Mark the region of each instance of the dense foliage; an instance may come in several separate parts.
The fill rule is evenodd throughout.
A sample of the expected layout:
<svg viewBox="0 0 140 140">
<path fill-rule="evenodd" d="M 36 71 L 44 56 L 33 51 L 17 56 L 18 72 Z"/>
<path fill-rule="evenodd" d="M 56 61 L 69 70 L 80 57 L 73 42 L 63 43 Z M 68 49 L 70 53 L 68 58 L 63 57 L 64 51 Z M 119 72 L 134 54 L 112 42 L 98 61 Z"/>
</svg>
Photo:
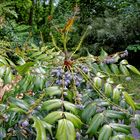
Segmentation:
<svg viewBox="0 0 140 140">
<path fill-rule="evenodd" d="M 134 101 L 132 94 L 128 92 L 123 84 L 116 81 L 123 79 L 127 81 L 131 80 L 131 74 L 133 73 L 140 77 L 140 72 L 125 59 L 128 55 L 128 51 L 124 50 L 127 46 L 131 50 L 135 45 L 134 43 L 139 35 L 133 32 L 140 29 L 135 25 L 131 38 L 126 30 L 130 29 L 130 35 L 132 30 L 128 21 L 132 18 L 137 20 L 139 9 L 139 0 L 135 3 L 128 0 L 124 2 L 123 0 L 110 2 L 109 0 L 96 1 L 71 1 L 67 1 L 61 0 L 56 2 L 52 0 L 47 1 L 33 0 L 28 0 L 12 2 L 11 0 L 6 1 L 4 0 L 0 4 L 1 9 L 0 12 L 0 111 L 0 139 L 9 140 L 47 140 L 51 139 L 64 140 L 116 140 L 135 140 L 134 136 L 132 135 L 131 124 L 134 123 L 134 125 L 140 132 L 140 115 L 136 113 L 140 108 L 140 104 Z M 115 49 L 111 44 L 120 46 L 125 44 L 124 49 L 120 48 Z M 110 55 L 103 49 L 107 49 L 110 52 L 114 51 L 115 53 Z M 99 56 L 92 55 L 100 51 Z M 109 45 L 109 50 L 104 46 Z M 132 8 L 128 12 L 126 8 Z M 91 51 L 91 45 L 95 46 Z M 135 12 L 135 16 L 131 14 Z M 135 5 L 135 11 L 133 8 Z"/>
</svg>

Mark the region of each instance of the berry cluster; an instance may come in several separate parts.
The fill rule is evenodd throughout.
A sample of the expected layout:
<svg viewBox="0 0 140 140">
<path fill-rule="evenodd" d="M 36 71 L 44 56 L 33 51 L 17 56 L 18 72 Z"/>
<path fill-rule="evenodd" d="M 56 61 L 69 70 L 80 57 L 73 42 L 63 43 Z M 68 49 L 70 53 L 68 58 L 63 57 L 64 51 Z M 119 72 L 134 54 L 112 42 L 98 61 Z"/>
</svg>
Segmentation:
<svg viewBox="0 0 140 140">
<path fill-rule="evenodd" d="M 109 59 L 105 59 L 104 62 L 106 64 L 112 64 L 116 62 L 117 61 L 113 58 L 107 58 Z"/>
<path fill-rule="evenodd" d="M 120 53 L 120 57 L 123 58 L 127 56 L 128 56 L 128 51 L 126 49 L 121 55 Z"/>
<path fill-rule="evenodd" d="M 109 57 L 107 58 L 103 61 L 105 64 L 111 64 L 116 63 L 116 59 L 112 57 Z M 123 52 L 122 52 L 119 54 L 120 58 L 124 58 L 124 57 L 128 56 L 128 51 L 126 50 Z"/>
<path fill-rule="evenodd" d="M 83 78 L 79 72 L 73 72 L 73 73 L 69 70 L 65 70 L 61 67 L 57 67 L 57 68 L 52 70 L 51 72 L 51 76 L 56 78 L 55 84 L 58 85 L 63 85 L 65 87 L 69 87 L 72 83 L 76 85 L 78 87 L 80 86 L 83 81 Z M 86 66 L 80 66 L 81 70 L 85 73 L 88 73 L 89 70 L 88 69 Z"/>
</svg>

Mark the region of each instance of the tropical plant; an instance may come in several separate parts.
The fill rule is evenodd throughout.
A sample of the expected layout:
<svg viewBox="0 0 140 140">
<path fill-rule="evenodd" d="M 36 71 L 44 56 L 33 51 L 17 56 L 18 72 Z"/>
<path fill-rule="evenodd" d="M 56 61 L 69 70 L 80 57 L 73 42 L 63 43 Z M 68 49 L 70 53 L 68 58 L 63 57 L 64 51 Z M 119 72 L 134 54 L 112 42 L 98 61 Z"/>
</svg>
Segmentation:
<svg viewBox="0 0 140 140">
<path fill-rule="evenodd" d="M 0 56 L 0 86 L 1 90 L 0 95 L 1 99 L 0 108 L 1 109 L 0 116 L 0 139 L 7 139 L 30 140 L 34 139 L 39 140 L 53 139 L 62 140 L 71 140 L 78 139 L 89 140 L 93 139 L 104 140 L 120 140 L 118 139 L 130 140 L 134 139 L 131 133 L 131 127 L 130 125 L 133 120 L 136 124 L 136 126 L 140 131 L 140 115 L 134 112 L 140 108 L 138 103 L 134 102 L 133 97 L 127 92 L 122 84 L 116 84 L 114 78 L 120 78 L 129 76 L 131 71 L 139 76 L 140 72 L 126 61 L 121 59 L 128 55 L 127 51 L 118 52 L 112 55 L 108 55 L 103 49 L 100 56 L 94 56 L 89 53 L 86 57 L 77 57 L 77 54 L 86 35 L 90 28 L 88 27 L 73 52 L 69 52 L 67 44 L 69 40 L 68 38 L 68 34 L 74 22 L 74 17 L 72 17 L 60 32 L 63 45 L 63 49 L 57 45 L 57 41 L 51 33 L 53 47 L 47 46 L 37 47 L 34 45 L 24 48 L 17 48 L 10 50 L 12 58 L 7 54 L 7 49 L 2 48 L 2 52 Z"/>
</svg>

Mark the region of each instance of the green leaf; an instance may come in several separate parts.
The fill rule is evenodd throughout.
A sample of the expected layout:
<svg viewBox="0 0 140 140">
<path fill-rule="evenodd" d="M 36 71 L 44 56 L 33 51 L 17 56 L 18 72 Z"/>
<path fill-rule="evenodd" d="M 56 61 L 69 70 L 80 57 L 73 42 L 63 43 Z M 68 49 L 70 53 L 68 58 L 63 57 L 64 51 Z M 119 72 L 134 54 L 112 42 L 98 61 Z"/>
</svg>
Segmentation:
<svg viewBox="0 0 140 140">
<path fill-rule="evenodd" d="M 50 124 L 44 121 L 40 120 L 44 127 L 45 128 L 48 130 L 51 135 L 52 136 L 53 136 L 52 131 L 52 127 L 54 127 Z"/>
<path fill-rule="evenodd" d="M 140 71 L 138 69 L 131 65 L 126 65 L 130 70 L 136 74 L 140 75 Z"/>
<path fill-rule="evenodd" d="M 95 77 L 94 80 L 94 86 L 99 89 L 102 87 L 102 79 L 98 77 Z"/>
<path fill-rule="evenodd" d="M 75 140 L 76 135 L 74 126 L 72 122 L 68 120 L 64 119 L 58 121 L 58 125 L 56 135 L 56 139 L 59 140 Z"/>
<path fill-rule="evenodd" d="M 61 107 L 63 103 L 62 100 L 58 99 L 54 99 L 50 100 L 43 102 L 42 109 L 45 110 L 49 111 L 53 109 L 56 109 Z"/>
<path fill-rule="evenodd" d="M 7 111 L 11 111 L 23 113 L 26 113 L 26 111 L 19 107 L 14 104 L 10 104 L 10 106 Z"/>
<path fill-rule="evenodd" d="M 6 137 L 6 130 L 2 127 L 0 127 L 0 139 L 2 139 Z"/>
<path fill-rule="evenodd" d="M 120 134 L 116 134 L 118 135 L 112 137 L 111 140 L 133 140 L 135 139 L 131 136 L 128 136 Z"/>
<path fill-rule="evenodd" d="M 4 83 L 7 84 L 11 83 L 13 75 L 12 74 L 10 67 L 7 67 L 5 72 L 4 79 Z"/>
<path fill-rule="evenodd" d="M 134 116 L 136 128 L 138 128 L 138 129 L 140 133 L 140 115 L 139 114 L 135 114 L 135 118 Z"/>
<path fill-rule="evenodd" d="M 118 66 L 115 64 L 111 64 L 110 67 L 113 73 L 116 75 L 120 74 L 120 72 Z"/>
<path fill-rule="evenodd" d="M 34 85 L 36 90 L 44 88 L 43 87 L 44 83 L 44 79 L 42 77 L 38 76 L 37 75 L 34 79 Z"/>
<path fill-rule="evenodd" d="M 131 127 L 127 125 L 123 124 L 113 123 L 108 124 L 114 129 L 112 130 L 115 130 L 117 132 L 121 132 L 127 134 L 131 133 L 130 132 L 130 129 Z"/>
<path fill-rule="evenodd" d="M 109 140 L 111 136 L 112 132 L 112 128 L 108 125 L 104 125 L 100 132 L 99 131 L 99 135 L 98 140 Z"/>
<path fill-rule="evenodd" d="M 18 72 L 18 73 L 22 75 L 23 74 L 25 74 L 29 71 L 30 67 L 31 67 L 36 63 L 32 62 L 28 62 L 20 66 L 17 66 L 16 69 Z"/>
<path fill-rule="evenodd" d="M 6 70 L 6 66 L 0 66 L 0 76 L 1 78 L 4 74 Z"/>
<path fill-rule="evenodd" d="M 96 112 L 96 110 L 97 108 L 95 103 L 90 103 L 92 104 L 88 104 L 84 109 L 81 115 L 82 119 L 87 122 L 88 120 L 89 122 L 89 120 Z"/>
<path fill-rule="evenodd" d="M 125 113 L 119 111 L 111 110 L 107 110 L 105 111 L 104 112 L 106 117 L 113 119 L 124 119 L 125 117 Z"/>
<path fill-rule="evenodd" d="M 100 66 L 101 70 L 107 74 L 110 74 L 111 72 L 107 64 L 101 63 L 100 62 Z"/>
<path fill-rule="evenodd" d="M 102 124 L 104 120 L 104 115 L 101 113 L 96 114 L 94 117 L 93 117 L 91 121 L 88 129 L 87 132 L 88 133 L 93 135 L 96 134 L 99 128 Z"/>
<path fill-rule="evenodd" d="M 101 48 L 101 52 L 99 57 L 100 61 L 102 61 L 109 55 L 102 49 Z"/>
<path fill-rule="evenodd" d="M 45 128 L 42 122 L 42 121 L 35 117 L 33 117 L 34 122 L 33 127 L 35 128 L 37 133 L 36 140 L 47 140 Z"/>
<path fill-rule="evenodd" d="M 59 95 L 61 95 L 61 91 L 58 86 L 54 86 L 52 87 L 48 87 L 46 90 L 46 94 L 50 96 Z"/>
<path fill-rule="evenodd" d="M 5 58 L 1 56 L 0 57 L 0 63 L 7 65 L 8 64 Z"/>
<path fill-rule="evenodd" d="M 73 114 L 68 112 L 64 112 L 64 114 L 66 118 L 66 119 L 71 121 L 75 127 L 76 128 L 81 128 L 82 124 L 83 124 L 79 118 Z"/>
<path fill-rule="evenodd" d="M 29 109 L 29 105 L 23 100 L 17 99 L 13 97 L 9 97 L 9 102 L 23 109 L 28 110 Z"/>
<path fill-rule="evenodd" d="M 123 92 L 124 97 L 127 104 L 129 104 L 132 108 L 134 111 L 136 109 L 135 104 L 135 103 L 131 97 L 127 92 Z"/>
<path fill-rule="evenodd" d="M 125 65 L 120 64 L 120 67 L 119 67 L 122 73 L 127 76 L 129 75 L 129 72 Z"/>
<path fill-rule="evenodd" d="M 52 124 L 56 121 L 63 118 L 64 116 L 64 112 L 60 111 L 55 111 L 50 113 L 44 118 L 44 122 L 45 121 L 48 123 Z"/>
<path fill-rule="evenodd" d="M 113 92 L 112 85 L 109 83 L 105 83 L 104 88 L 104 92 L 107 97 L 110 97 Z"/>
<path fill-rule="evenodd" d="M 129 64 L 128 63 L 128 61 L 126 60 L 122 60 L 120 63 L 120 64 L 125 65 Z"/>
<path fill-rule="evenodd" d="M 64 101 L 63 103 L 66 110 L 68 110 L 74 113 L 74 114 L 78 114 L 79 110 L 77 108 L 75 104 L 74 106 L 74 104 L 67 101 Z"/>
<path fill-rule="evenodd" d="M 121 98 L 121 92 L 117 87 L 113 89 L 113 97 L 112 97 L 114 102 L 117 104 L 118 104 Z"/>
</svg>

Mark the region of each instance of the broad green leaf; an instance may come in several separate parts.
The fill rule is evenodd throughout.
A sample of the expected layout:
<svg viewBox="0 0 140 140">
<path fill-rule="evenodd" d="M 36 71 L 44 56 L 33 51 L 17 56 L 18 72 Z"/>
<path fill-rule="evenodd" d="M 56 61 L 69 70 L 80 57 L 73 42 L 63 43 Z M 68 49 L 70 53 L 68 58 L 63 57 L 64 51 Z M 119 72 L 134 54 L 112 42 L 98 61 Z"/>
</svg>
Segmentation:
<svg viewBox="0 0 140 140">
<path fill-rule="evenodd" d="M 37 133 L 36 140 L 47 140 L 45 127 L 44 126 L 42 122 L 42 121 L 35 117 L 33 117 L 34 122 L 33 126 L 36 130 Z"/>
<path fill-rule="evenodd" d="M 104 88 L 104 92 L 107 97 L 110 97 L 113 92 L 113 89 L 111 84 L 109 83 L 105 83 Z"/>
<path fill-rule="evenodd" d="M 0 57 L 0 63 L 5 64 L 3 65 L 7 65 L 8 64 L 5 58 L 1 56 Z"/>
<path fill-rule="evenodd" d="M 71 121 L 75 127 L 76 128 L 81 128 L 82 124 L 83 124 L 79 118 L 73 114 L 68 112 L 64 112 L 64 114 L 66 118 L 66 119 Z"/>
<path fill-rule="evenodd" d="M 7 111 L 11 111 L 23 113 L 26 113 L 26 111 L 19 107 L 14 104 L 10 104 L 10 105 Z"/>
<path fill-rule="evenodd" d="M 61 107 L 63 103 L 62 100 L 58 99 L 54 99 L 50 100 L 43 102 L 42 109 L 45 110 L 49 111 L 53 109 L 56 109 Z"/>
<path fill-rule="evenodd" d="M 128 61 L 126 60 L 122 60 L 120 63 L 120 64 L 125 65 L 129 64 L 128 63 Z"/>
<path fill-rule="evenodd" d="M 110 74 L 111 72 L 107 64 L 101 63 L 100 64 L 100 69 L 107 74 Z"/>
<path fill-rule="evenodd" d="M 0 104 L 0 110 L 1 112 L 5 111 L 5 110 L 7 106 L 8 105 L 2 104 Z"/>
<path fill-rule="evenodd" d="M 2 127 L 0 127 L 0 139 L 2 139 L 6 137 L 6 130 Z"/>
<path fill-rule="evenodd" d="M 0 76 L 1 78 L 4 74 L 6 70 L 6 66 L 0 66 Z"/>
<path fill-rule="evenodd" d="M 136 107 L 135 108 L 135 103 L 131 97 L 127 92 L 123 92 L 124 97 L 127 104 L 129 104 L 132 108 L 134 111 Z"/>
<path fill-rule="evenodd" d="M 114 102 L 117 104 L 118 104 L 121 99 L 121 92 L 117 87 L 113 89 L 113 97 L 112 97 Z"/>
<path fill-rule="evenodd" d="M 112 119 L 124 119 L 125 117 L 125 113 L 119 111 L 111 110 L 107 110 L 105 111 L 104 112 L 105 116 Z"/>
<path fill-rule="evenodd" d="M 13 97 L 9 97 L 9 102 L 15 105 L 16 105 L 21 108 L 27 110 L 29 109 L 29 105 L 23 100 L 17 99 Z"/>
<path fill-rule="evenodd" d="M 81 115 L 82 119 L 87 122 L 88 120 L 89 122 L 89 120 L 96 112 L 96 110 L 97 108 L 95 103 L 90 103 L 92 104 L 88 104 L 84 109 Z"/>
<path fill-rule="evenodd" d="M 102 87 L 102 79 L 98 77 L 95 77 L 94 80 L 94 86 L 99 89 Z"/>
<path fill-rule="evenodd" d="M 127 134 L 131 133 L 130 132 L 130 129 L 131 127 L 127 125 L 123 124 L 115 123 L 111 123 L 109 124 L 113 129 L 114 130 L 117 132 L 121 132 Z"/>
<path fill-rule="evenodd" d="M 37 58 L 36 57 L 42 54 L 42 51 L 37 51 L 39 52 L 35 52 L 29 57 L 33 58 Z"/>
<path fill-rule="evenodd" d="M 58 121 L 58 125 L 56 135 L 56 139 L 59 140 L 75 140 L 76 135 L 74 126 L 72 122 L 68 120 L 64 119 Z"/>
<path fill-rule="evenodd" d="M 56 121 L 63 118 L 64 116 L 64 112 L 60 111 L 54 111 L 50 113 L 44 118 L 44 122 L 45 121 L 48 123 L 52 124 Z"/>
<path fill-rule="evenodd" d="M 131 136 L 129 136 L 121 134 L 117 134 L 117 135 L 112 137 L 111 140 L 136 140 Z"/>
<path fill-rule="evenodd" d="M 78 110 L 79 111 L 76 106 L 75 104 L 74 106 L 74 104 L 67 101 L 64 101 L 63 103 L 66 110 L 68 110 L 76 114 L 78 114 Z"/>
<path fill-rule="evenodd" d="M 18 73 L 22 75 L 22 74 L 26 74 L 29 70 L 35 63 L 33 62 L 28 62 L 20 66 L 17 66 L 16 69 L 18 72 Z"/>
<path fill-rule="evenodd" d="M 110 64 L 110 67 L 113 73 L 116 75 L 120 74 L 120 72 L 118 66 L 115 64 Z"/>
<path fill-rule="evenodd" d="M 140 71 L 138 69 L 131 65 L 126 65 L 130 70 L 136 74 L 140 75 Z"/>
<path fill-rule="evenodd" d="M 52 136 L 53 136 L 52 132 L 52 128 L 53 126 L 51 124 L 41 120 L 42 125 L 43 123 L 44 128 L 46 128 L 49 132 L 51 135 Z"/>
<path fill-rule="evenodd" d="M 11 83 L 13 75 L 12 74 L 10 67 L 7 67 L 5 72 L 4 79 L 4 83 L 6 84 Z"/>
<path fill-rule="evenodd" d="M 102 70 L 100 69 L 98 64 L 97 63 L 93 63 L 92 65 L 92 69 L 95 74 L 96 74 L 100 71 Z"/>
<path fill-rule="evenodd" d="M 139 114 L 135 114 L 135 118 L 134 116 L 136 128 L 138 128 L 138 129 L 140 133 L 140 115 Z"/>
<path fill-rule="evenodd" d="M 104 125 L 100 132 L 99 131 L 99 135 L 98 140 L 109 140 L 112 134 L 112 128 L 108 125 Z"/>
<path fill-rule="evenodd" d="M 35 76 L 34 81 L 34 85 L 36 90 L 44 88 L 43 87 L 44 83 L 44 79 L 43 78 L 39 76 Z"/>
<path fill-rule="evenodd" d="M 101 51 L 99 58 L 101 62 L 102 61 L 108 56 L 107 52 L 105 52 L 102 48 Z"/>
<path fill-rule="evenodd" d="M 125 65 L 120 64 L 120 67 L 119 67 L 122 73 L 127 76 L 128 74 L 129 76 L 129 72 Z"/>
<path fill-rule="evenodd" d="M 103 124 L 104 120 L 104 115 L 101 113 L 99 113 L 95 115 L 90 122 L 89 127 L 87 131 L 87 133 L 91 134 L 92 135 L 96 134 L 100 126 Z"/>
<path fill-rule="evenodd" d="M 46 90 L 46 94 L 50 96 L 59 95 L 61 95 L 61 91 L 58 86 L 54 86 L 52 87 L 48 87 Z"/>
<path fill-rule="evenodd" d="M 35 59 L 37 60 L 45 60 L 47 58 L 47 54 L 42 54 Z"/>
</svg>

